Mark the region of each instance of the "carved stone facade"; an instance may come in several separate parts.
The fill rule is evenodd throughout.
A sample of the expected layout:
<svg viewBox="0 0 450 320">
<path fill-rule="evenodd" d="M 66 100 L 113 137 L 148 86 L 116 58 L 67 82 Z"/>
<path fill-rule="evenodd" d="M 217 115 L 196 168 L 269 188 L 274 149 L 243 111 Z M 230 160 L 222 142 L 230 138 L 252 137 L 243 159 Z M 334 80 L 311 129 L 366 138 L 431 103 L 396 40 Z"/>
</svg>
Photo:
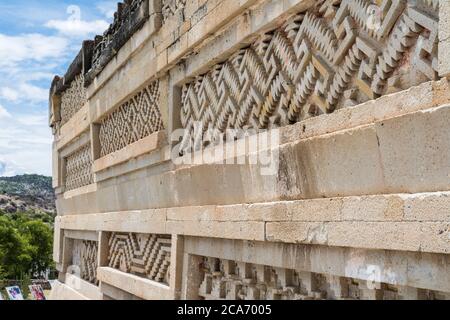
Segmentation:
<svg viewBox="0 0 450 320">
<path fill-rule="evenodd" d="M 166 20 L 173 16 L 182 12 L 186 4 L 186 0 L 162 0 L 162 11 L 163 19 Z"/>
<path fill-rule="evenodd" d="M 203 266 L 204 279 L 199 290 L 199 295 L 207 300 L 334 300 L 407 300 L 411 299 L 432 300 L 443 300 L 450 299 L 450 294 L 435 291 L 391 285 L 376 282 L 374 276 L 373 281 L 362 281 L 357 279 L 293 270 L 213 258 L 204 258 Z"/>
<path fill-rule="evenodd" d="M 92 69 L 89 71 L 87 79 L 89 84 L 96 75 L 102 71 L 102 70 L 115 55 L 118 50 L 129 40 L 134 33 L 142 27 L 149 17 L 149 0 L 129 0 L 118 3 L 118 9 L 114 16 L 114 21 L 102 36 L 97 36 L 95 39 L 95 45 L 92 58 Z"/>
<path fill-rule="evenodd" d="M 318 115 L 332 112 L 337 109 L 354 105 L 431 80 L 437 79 L 438 21 L 439 12 L 435 2 L 421 2 L 415 7 L 416 1 L 397 1 L 385 0 L 378 6 L 368 1 L 343 0 L 339 1 L 319 1 L 314 7 L 291 18 L 281 27 L 263 35 L 248 48 L 240 50 L 227 60 L 213 67 L 211 71 L 198 77 L 183 87 L 181 117 L 183 125 L 188 131 L 182 149 L 186 149 L 190 146 L 200 147 L 203 136 L 199 133 L 194 140 L 196 127 L 211 136 L 223 133 L 228 128 L 241 129 L 250 127 L 256 129 L 290 124 Z"/>
<path fill-rule="evenodd" d="M 169 284 L 170 274 L 171 236 L 140 234 L 129 234 L 113 233 L 110 238 L 109 243 L 109 267 L 118 269 L 126 273 L 130 273 L 162 283 Z"/>
<path fill-rule="evenodd" d="M 76 76 L 74 80 L 70 83 L 70 87 L 62 93 L 61 98 L 61 125 L 65 124 L 83 107 L 87 100 L 86 96 L 86 92 L 84 86 L 84 78 L 82 74 Z"/>
<path fill-rule="evenodd" d="M 91 145 L 87 144 L 66 158 L 65 165 L 66 163 L 65 187 L 67 191 L 73 190 L 94 183 L 93 177 L 94 178 L 93 174 L 92 167 L 93 162 L 91 154 Z"/>
<path fill-rule="evenodd" d="M 49 116 L 54 135 L 53 154 L 54 187 L 57 197 L 54 258 L 60 275 L 60 293 L 85 299 L 353 299 L 450 299 L 450 182 L 450 57 L 450 3 L 434 0 L 129 0 L 119 3 L 112 25 L 102 35 L 86 41 L 64 76 L 55 76 L 50 89 Z M 70 275 L 71 258 L 81 269 L 81 277 Z"/>
<path fill-rule="evenodd" d="M 79 273 L 80 278 L 86 281 L 95 285 L 98 285 L 97 277 L 98 257 L 98 242 L 94 241 L 84 240 L 74 240 L 74 245 L 72 263 L 76 266 L 78 266 L 80 274 Z"/>
<path fill-rule="evenodd" d="M 81 275 L 82 279 L 94 284 L 98 283 L 97 279 L 98 255 L 98 242 L 92 241 L 83 241 L 83 249 L 81 255 Z"/>
<path fill-rule="evenodd" d="M 146 87 L 124 104 L 101 121 L 99 137 L 102 157 L 119 150 L 154 133 L 164 129 L 159 108 L 159 101 L 161 93 L 159 87 L 159 82 L 156 81 Z"/>
</svg>

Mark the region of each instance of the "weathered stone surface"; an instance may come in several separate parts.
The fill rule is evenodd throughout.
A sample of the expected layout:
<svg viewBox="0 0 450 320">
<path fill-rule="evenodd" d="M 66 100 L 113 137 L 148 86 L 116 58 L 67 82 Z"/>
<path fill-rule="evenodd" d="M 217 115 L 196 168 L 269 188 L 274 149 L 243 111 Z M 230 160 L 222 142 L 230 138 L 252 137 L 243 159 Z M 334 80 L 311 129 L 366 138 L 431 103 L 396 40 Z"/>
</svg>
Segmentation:
<svg viewBox="0 0 450 320">
<path fill-rule="evenodd" d="M 450 226 L 449 222 L 390 222 L 386 223 L 382 222 L 327 222 L 323 223 L 311 222 L 296 222 L 288 223 L 278 222 L 268 223 L 266 229 L 266 239 L 269 241 L 280 242 L 318 244 L 323 245 L 346 247 L 353 246 L 361 248 L 395 250 L 399 250 L 431 252 L 448 254 L 450 251 Z"/>
<path fill-rule="evenodd" d="M 55 301 L 62 301 L 67 300 L 78 301 L 89 300 L 89 298 L 85 296 L 84 296 L 78 291 L 58 281 L 58 282 L 54 283 L 50 296 L 49 295 L 48 300 Z"/>
<path fill-rule="evenodd" d="M 173 298 L 173 294 L 169 287 L 157 283 L 140 277 L 128 274 L 109 268 L 99 268 L 99 277 L 100 281 L 121 289 L 143 299 L 150 300 L 165 300 Z"/>
<path fill-rule="evenodd" d="M 290 243 L 305 243 L 357 248 L 448 253 L 450 248 L 448 206 L 449 192 L 409 195 L 403 194 L 288 201 L 239 205 L 169 208 L 165 210 L 154 210 L 67 216 L 58 219 L 59 228 L 71 230 L 101 230 L 128 233 L 137 230 L 142 233 L 165 234 L 175 234 L 186 236 L 285 242 Z"/>
<path fill-rule="evenodd" d="M 121 175 L 113 184 L 110 179 L 98 183 L 97 191 L 58 201 L 60 214 L 109 212 L 137 210 L 144 210 L 148 208 L 167 208 L 180 206 L 217 205 L 274 201 L 285 199 L 289 200 L 376 194 L 448 191 L 450 186 L 448 176 L 450 163 L 447 153 L 450 130 L 445 122 L 450 113 L 450 107 L 446 105 L 425 112 L 419 111 L 363 126 L 290 142 L 275 148 L 274 155 L 280 154 L 279 162 L 273 161 L 277 175 L 264 175 L 261 165 L 244 164 L 240 165 L 208 164 L 172 166 L 168 166 L 169 157 L 151 167 L 136 167 L 135 163 L 130 162 L 129 174 Z M 405 127 L 406 132 L 399 137 L 396 128 Z M 420 125 L 426 129 L 418 131 L 413 130 Z"/>
<path fill-rule="evenodd" d="M 95 39 L 94 49 L 92 55 L 92 64 L 91 69 L 88 70 L 86 77 L 86 85 L 89 85 L 94 79 L 113 58 L 121 48 L 133 35 L 136 31 L 140 29 L 150 16 L 149 5 L 149 0 L 133 0 L 131 1 L 125 1 L 122 3 L 118 3 L 118 10 L 114 16 L 114 21 L 110 26 L 103 36 L 97 36 Z"/>
<path fill-rule="evenodd" d="M 449 276 L 448 272 L 449 256 L 426 253 L 408 252 L 399 252 L 384 250 L 370 250 L 310 245 L 283 244 L 268 242 L 252 242 L 220 239 L 186 238 L 185 243 L 185 251 L 193 257 L 204 257 L 217 258 L 230 261 L 265 266 L 276 269 L 285 269 L 294 270 L 299 273 L 303 272 L 321 275 L 334 275 L 338 277 L 351 278 L 362 281 L 362 285 L 367 285 L 366 281 L 376 273 L 376 278 L 371 279 L 390 285 L 449 292 Z"/>
</svg>

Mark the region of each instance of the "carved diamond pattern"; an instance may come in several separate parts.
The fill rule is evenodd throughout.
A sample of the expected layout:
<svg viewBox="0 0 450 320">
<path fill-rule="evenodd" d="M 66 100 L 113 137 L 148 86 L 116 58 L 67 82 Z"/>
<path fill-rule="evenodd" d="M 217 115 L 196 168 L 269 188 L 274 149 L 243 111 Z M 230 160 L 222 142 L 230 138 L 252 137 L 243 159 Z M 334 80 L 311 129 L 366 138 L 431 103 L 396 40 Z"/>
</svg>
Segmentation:
<svg viewBox="0 0 450 320">
<path fill-rule="evenodd" d="M 156 132 L 163 130 L 164 128 L 159 107 L 159 100 L 160 96 L 159 87 L 159 82 L 157 81 L 146 87 L 140 92 L 104 119 L 101 123 L 99 136 L 101 149 L 101 157 L 119 150 Z"/>
<path fill-rule="evenodd" d="M 66 158 L 66 166 L 65 185 L 66 191 L 69 191 L 94 183 L 92 165 L 93 163 L 91 155 L 91 146 L 92 145 L 88 144 L 83 147 Z"/>
<path fill-rule="evenodd" d="M 70 87 L 63 92 L 61 98 L 61 125 L 63 125 L 69 121 L 84 105 L 87 101 L 85 88 L 84 87 L 84 77 L 81 73 L 71 82 Z"/>
<path fill-rule="evenodd" d="M 185 85 L 183 89 L 181 117 L 182 125 L 186 130 L 181 149 L 187 151 L 201 148 L 205 141 L 205 137 L 222 133 L 228 128 L 249 128 L 260 129 L 289 124 L 341 108 L 354 105 L 437 78 L 437 55 L 438 1 L 428 0 L 319 0 L 307 11 L 289 18 L 282 27 L 263 35 L 248 48 L 241 50 L 206 74 Z M 203 130 L 195 134 L 196 128 Z"/>
</svg>

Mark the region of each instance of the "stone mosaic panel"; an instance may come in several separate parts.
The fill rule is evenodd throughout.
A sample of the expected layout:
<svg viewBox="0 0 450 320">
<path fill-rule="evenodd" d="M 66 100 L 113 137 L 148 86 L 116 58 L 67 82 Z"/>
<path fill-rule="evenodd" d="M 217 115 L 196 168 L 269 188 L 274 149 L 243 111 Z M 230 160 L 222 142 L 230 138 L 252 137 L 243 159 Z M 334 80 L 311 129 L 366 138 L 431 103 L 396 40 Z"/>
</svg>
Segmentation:
<svg viewBox="0 0 450 320">
<path fill-rule="evenodd" d="M 65 187 L 66 191 L 73 190 L 93 183 L 94 181 L 92 166 L 93 164 L 91 153 L 91 145 L 87 144 L 66 158 L 65 164 L 66 162 Z"/>
<path fill-rule="evenodd" d="M 252 45 L 237 52 L 227 60 L 213 67 L 211 71 L 198 77 L 183 87 L 181 115 L 182 125 L 187 131 L 183 141 L 182 150 L 199 149 L 205 141 L 205 136 L 219 137 L 227 128 L 266 128 L 294 123 L 310 117 L 332 112 L 337 109 L 354 105 L 437 78 L 438 25 L 439 15 L 438 1 L 428 0 L 319 0 L 309 9 L 290 18 L 279 28 L 260 36 Z"/>
<path fill-rule="evenodd" d="M 63 92 L 61 96 L 61 125 L 65 124 L 83 107 L 87 100 L 86 91 L 84 85 L 84 77 L 81 73 L 80 75 L 76 76 L 74 80 L 70 83 L 70 87 Z"/>
<path fill-rule="evenodd" d="M 102 157 L 119 150 L 127 146 L 156 132 L 163 130 L 164 128 L 159 107 L 160 90 L 158 80 L 149 85 L 112 113 L 102 120 L 100 127 L 100 131 L 99 135 Z"/>
<path fill-rule="evenodd" d="M 199 289 L 199 296 L 208 300 L 320 300 L 328 299 L 335 300 L 396 300 L 405 299 L 444 300 L 450 298 L 450 294 L 446 293 L 409 287 L 394 286 L 382 283 L 374 283 L 355 279 L 273 267 L 213 258 L 204 258 L 203 266 L 204 279 Z"/>
<path fill-rule="evenodd" d="M 80 274 L 80 278 L 93 284 L 98 285 L 97 275 L 98 259 L 98 241 L 78 240 L 74 240 L 74 244 L 72 262 L 75 265 L 79 267 Z"/>
<path fill-rule="evenodd" d="M 147 234 L 123 233 L 113 233 L 110 238 L 109 243 L 109 267 L 114 268 L 126 273 L 129 273 L 161 283 L 168 284 L 170 275 L 171 240 L 171 236 Z"/>
</svg>

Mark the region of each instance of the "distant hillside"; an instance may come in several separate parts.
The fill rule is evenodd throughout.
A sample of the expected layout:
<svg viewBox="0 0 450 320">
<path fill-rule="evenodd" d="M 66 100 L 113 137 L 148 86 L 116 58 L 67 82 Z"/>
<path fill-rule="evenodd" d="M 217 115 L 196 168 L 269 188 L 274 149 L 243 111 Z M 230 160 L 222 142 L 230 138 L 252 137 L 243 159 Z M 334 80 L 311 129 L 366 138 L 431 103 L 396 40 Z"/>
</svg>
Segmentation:
<svg viewBox="0 0 450 320">
<path fill-rule="evenodd" d="M 20 175 L 22 176 L 8 177 L 0 177 L 0 210 L 9 213 L 13 213 L 27 211 L 44 212 L 53 216 L 56 212 L 55 203 L 55 197 L 52 185 L 52 178 L 38 175 Z"/>
</svg>

